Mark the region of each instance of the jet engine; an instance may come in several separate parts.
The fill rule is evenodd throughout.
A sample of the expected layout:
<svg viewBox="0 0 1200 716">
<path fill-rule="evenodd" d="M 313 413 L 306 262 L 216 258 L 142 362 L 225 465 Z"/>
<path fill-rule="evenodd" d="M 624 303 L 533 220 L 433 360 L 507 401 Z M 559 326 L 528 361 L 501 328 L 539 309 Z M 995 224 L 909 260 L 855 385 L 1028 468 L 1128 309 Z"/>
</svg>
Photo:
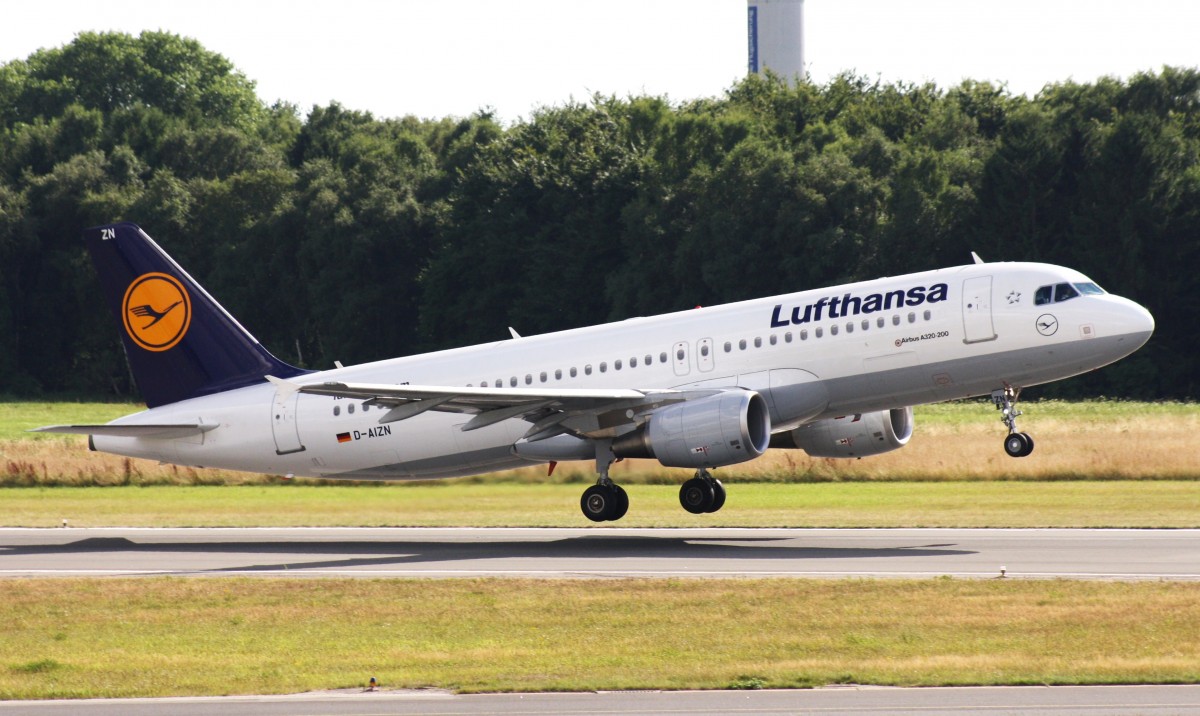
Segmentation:
<svg viewBox="0 0 1200 716">
<path fill-rule="evenodd" d="M 773 448 L 802 449 L 813 457 L 846 458 L 857 458 L 884 453 L 903 447 L 911 438 L 914 422 L 911 406 L 879 412 L 851 415 L 816 421 L 792 430 L 773 435 L 769 446 Z"/>
<path fill-rule="evenodd" d="M 667 467 L 708 468 L 744 462 L 762 455 L 770 443 L 771 421 L 766 401 L 756 392 L 744 390 L 729 390 L 717 394 L 660 408 L 649 415 L 649 420 L 636 430 L 614 439 L 613 450 L 617 457 L 654 458 Z"/>
</svg>

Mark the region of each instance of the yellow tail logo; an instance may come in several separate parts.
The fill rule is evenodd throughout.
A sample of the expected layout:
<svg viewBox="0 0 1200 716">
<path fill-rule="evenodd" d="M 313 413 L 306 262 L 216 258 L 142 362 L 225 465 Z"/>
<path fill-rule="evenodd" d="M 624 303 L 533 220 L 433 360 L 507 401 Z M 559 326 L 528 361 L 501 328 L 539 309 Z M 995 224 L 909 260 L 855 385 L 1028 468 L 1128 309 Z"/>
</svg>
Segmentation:
<svg viewBox="0 0 1200 716">
<path fill-rule="evenodd" d="M 155 272 L 143 274 L 131 283 L 124 296 L 122 313 L 125 330 L 137 345 L 146 350 L 156 352 L 166 351 L 178 344 L 186 334 L 189 327 L 192 313 L 190 297 L 180 281 L 169 275 Z"/>
</svg>

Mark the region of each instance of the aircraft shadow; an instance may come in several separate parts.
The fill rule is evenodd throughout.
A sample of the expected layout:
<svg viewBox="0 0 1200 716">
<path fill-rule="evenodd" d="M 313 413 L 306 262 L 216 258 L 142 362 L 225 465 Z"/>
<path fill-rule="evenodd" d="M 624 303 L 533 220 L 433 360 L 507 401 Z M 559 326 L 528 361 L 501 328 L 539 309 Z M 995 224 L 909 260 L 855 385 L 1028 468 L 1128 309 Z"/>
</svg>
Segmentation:
<svg viewBox="0 0 1200 716">
<path fill-rule="evenodd" d="M 975 551 L 954 548 L 952 544 L 909 545 L 880 547 L 817 547 L 805 545 L 800 537 L 718 538 L 589 535 L 549 541 L 466 542 L 451 540 L 325 541 L 277 541 L 143 542 L 122 538 L 90 538 L 58 545 L 0 545 L 0 570 L 6 556 L 30 555 L 105 554 L 151 555 L 160 554 L 280 555 L 279 562 L 211 568 L 179 564 L 179 569 L 163 568 L 163 573 L 280 572 L 439 564 L 448 570 L 486 569 L 482 562 L 506 560 L 506 568 L 520 570 L 511 560 L 555 560 L 554 567 L 568 573 L 573 563 L 578 570 L 621 569 L 620 560 L 632 559 L 657 561 L 720 560 L 806 560 L 902 558 L 973 555 Z M 328 559 L 311 559 L 324 554 Z"/>
</svg>

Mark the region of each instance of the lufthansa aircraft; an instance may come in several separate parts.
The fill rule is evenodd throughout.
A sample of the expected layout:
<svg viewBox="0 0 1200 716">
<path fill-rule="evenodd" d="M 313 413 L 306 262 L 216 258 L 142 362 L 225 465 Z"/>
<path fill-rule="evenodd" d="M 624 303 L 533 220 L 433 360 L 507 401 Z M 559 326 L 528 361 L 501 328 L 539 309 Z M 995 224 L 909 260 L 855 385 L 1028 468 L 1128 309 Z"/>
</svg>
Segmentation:
<svg viewBox="0 0 1200 716">
<path fill-rule="evenodd" d="M 121 223 L 89 229 L 84 234 L 148 410 L 101 425 L 50 426 L 40 431 L 89 434 L 90 449 L 178 464 L 297 476 L 360 480 L 427 479 L 467 475 L 567 460 L 594 460 L 599 479 L 581 497 L 582 512 L 593 521 L 617 520 L 627 512 L 628 496 L 608 475 L 611 463 L 625 457 L 654 458 L 664 465 L 696 470 L 680 491 L 681 506 L 693 513 L 715 512 L 724 504 L 726 491 L 708 470 L 757 458 L 769 448 L 800 449 L 818 457 L 862 457 L 901 448 L 913 433 L 913 405 L 990 394 L 1008 429 L 1003 448 L 1015 458 L 1030 454 L 1034 441 L 1017 429 L 1015 404 L 1021 388 L 1088 372 L 1129 355 L 1150 339 L 1155 321 L 1143 306 L 1104 291 L 1077 270 L 1037 263 L 982 263 L 956 267 L 559 332 L 480 345 L 316 372 L 299 369 L 276 359 L 136 224 Z"/>
</svg>

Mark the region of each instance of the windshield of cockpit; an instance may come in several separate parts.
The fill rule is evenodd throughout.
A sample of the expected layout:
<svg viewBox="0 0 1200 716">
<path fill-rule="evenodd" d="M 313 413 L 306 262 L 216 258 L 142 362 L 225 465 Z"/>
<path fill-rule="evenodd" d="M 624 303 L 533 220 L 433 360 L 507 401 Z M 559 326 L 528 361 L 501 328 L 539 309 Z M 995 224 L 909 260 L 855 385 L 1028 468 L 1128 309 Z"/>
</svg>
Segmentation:
<svg viewBox="0 0 1200 716">
<path fill-rule="evenodd" d="M 1096 284 L 1091 282 L 1080 282 L 1076 283 L 1061 283 L 1039 287 L 1035 294 L 1035 305 L 1042 305 L 1061 302 L 1084 295 L 1102 295 L 1107 293 Z"/>
</svg>

